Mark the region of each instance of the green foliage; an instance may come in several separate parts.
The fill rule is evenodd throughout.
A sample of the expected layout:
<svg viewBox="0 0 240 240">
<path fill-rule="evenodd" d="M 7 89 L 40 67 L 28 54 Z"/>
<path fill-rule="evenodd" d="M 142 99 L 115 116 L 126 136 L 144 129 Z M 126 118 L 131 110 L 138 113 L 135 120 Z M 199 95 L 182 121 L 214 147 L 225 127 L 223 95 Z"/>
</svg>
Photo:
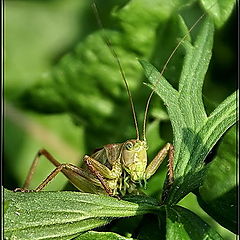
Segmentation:
<svg viewBox="0 0 240 240">
<path fill-rule="evenodd" d="M 214 27 L 211 19 L 205 16 L 193 32 L 187 35 L 184 47 L 180 47 L 171 60 L 164 74 L 159 79 L 159 73 L 177 43 L 202 13 L 199 9 L 199 2 L 205 11 L 210 13 L 217 27 L 223 28 L 233 9 L 235 1 L 220 0 L 216 1 L 182 1 L 150 0 L 147 5 L 145 0 L 108 2 L 99 0 L 97 4 L 108 36 L 121 61 L 131 89 L 137 111 L 138 119 L 142 119 L 148 89 L 142 86 L 143 71 L 150 82 L 149 86 L 154 89 L 164 102 L 165 106 L 155 97 L 150 107 L 150 120 L 147 129 L 150 159 L 166 141 L 173 141 L 175 149 L 175 181 L 170 190 L 162 187 L 166 173 L 166 166 L 150 179 L 146 192 L 157 199 L 137 197 L 121 200 L 83 193 L 63 192 L 15 193 L 6 190 L 4 196 L 5 239 L 73 239 L 145 239 L 222 239 L 214 228 L 207 224 L 195 213 L 175 205 L 191 191 L 198 192 L 198 200 L 202 208 L 221 224 L 233 232 L 236 228 L 234 210 L 236 202 L 233 194 L 236 186 L 234 168 L 236 168 L 233 137 L 226 147 L 224 142 L 219 145 L 218 152 L 211 165 L 204 163 L 209 152 L 230 126 L 236 122 L 236 94 L 231 86 L 232 75 L 214 80 L 214 71 L 212 66 L 203 87 L 203 83 L 212 53 Z M 16 109 L 7 107 L 6 124 L 6 165 L 5 176 L 20 186 L 26 174 L 27 169 L 36 151 L 43 146 L 57 152 L 57 158 L 68 163 L 75 157 L 71 150 L 78 151 L 82 155 L 107 143 L 118 142 L 134 137 L 134 130 L 123 83 L 116 64 L 108 49 L 102 40 L 102 30 L 96 30 L 96 22 L 88 4 L 77 4 L 77 1 L 31 1 L 31 5 L 25 1 L 13 2 L 9 1 L 7 6 L 8 16 L 15 16 L 19 21 L 6 21 L 7 31 L 13 34 L 15 30 L 10 31 L 12 26 L 23 31 L 22 38 L 15 42 L 11 34 L 7 34 L 7 53 L 5 96 L 10 103 L 22 107 L 21 115 L 16 115 Z M 29 23 L 29 13 L 33 20 L 33 28 L 43 38 L 38 38 L 33 34 L 26 35 L 32 27 L 26 23 L 21 26 L 21 18 L 25 18 Z M 220 44 L 218 48 L 223 49 L 228 53 L 222 60 L 222 65 L 231 65 L 231 50 Z M 218 106 L 209 112 L 209 104 L 202 100 L 202 87 L 204 95 L 208 102 L 215 101 Z M 60 25 L 42 25 L 43 19 L 55 20 Z M 28 7 L 28 14 L 19 12 L 18 3 Z M 164 206 L 159 206 L 159 195 L 163 192 L 165 197 Z M 47 131 L 53 133 L 61 143 L 50 142 L 51 136 Z M 40 144 L 35 135 L 36 127 L 42 133 Z M 44 162 L 38 169 L 47 175 Z M 48 41 L 48 37 L 59 36 L 56 42 Z M 33 127 L 31 120 L 37 119 L 39 125 Z M 35 184 L 40 182 L 44 175 L 38 175 Z M 96 232 L 88 231 L 104 225 Z M 65 119 L 70 116 L 76 125 Z M 23 54 L 18 46 L 25 46 Z M 173 137 L 169 126 L 170 121 L 173 129 Z M 140 58 L 143 69 L 136 59 Z M 81 17 L 81 25 L 76 25 Z M 219 105 L 228 94 L 230 96 Z M 67 152 L 63 150 L 71 145 Z"/>
<path fill-rule="evenodd" d="M 229 229 L 235 233 L 237 233 L 237 194 L 236 169 L 236 127 L 234 126 L 226 133 L 218 149 L 216 156 L 210 164 L 209 168 L 205 177 L 202 185 L 199 189 L 198 201 L 203 209 L 210 215 L 218 221 L 224 226 Z"/>
<path fill-rule="evenodd" d="M 167 201 L 171 204 L 175 204 L 189 192 L 200 186 L 205 172 L 204 161 L 207 155 L 215 144 L 228 128 L 236 122 L 236 92 L 229 97 L 212 112 L 208 118 L 205 112 L 201 94 L 204 77 L 207 69 L 211 54 L 213 31 L 213 25 L 211 21 L 207 19 L 204 24 L 193 47 L 190 43 L 185 43 L 186 53 L 184 64 L 179 83 L 179 91 L 175 90 L 151 64 L 145 61 L 140 61 L 145 71 L 147 77 L 151 83 L 151 87 L 163 100 L 166 104 L 173 129 L 174 135 L 174 139 L 173 144 L 175 148 L 174 167 L 175 181 Z"/>
<path fill-rule="evenodd" d="M 221 27 L 229 17 L 233 9 L 236 2 L 235 1 L 221 0 L 213 0 L 209 1 L 205 0 L 201 0 L 201 2 L 206 11 L 214 18 L 215 22 L 218 27 Z"/>
<path fill-rule="evenodd" d="M 177 206 L 176 206 L 172 208 L 166 208 L 166 215 L 167 221 L 166 219 L 167 228 L 166 239 L 181 239 L 185 240 L 198 239 L 214 239 L 218 240 L 222 239 L 222 237 L 212 229 L 203 221 L 196 215 L 194 214 L 190 211 L 184 208 Z"/>
<path fill-rule="evenodd" d="M 138 200 L 139 204 L 124 201 L 109 197 L 76 192 L 43 192 L 26 194 L 24 193 L 15 193 L 6 189 L 4 192 L 4 198 L 8 206 L 4 212 L 5 216 L 4 219 L 5 239 L 12 239 L 70 239 L 82 232 L 101 226 L 105 225 L 115 218 L 118 217 L 126 217 L 144 214 L 148 213 L 152 213 L 159 210 L 159 206 L 153 204 L 153 202 L 147 199 L 143 201 Z"/>
</svg>

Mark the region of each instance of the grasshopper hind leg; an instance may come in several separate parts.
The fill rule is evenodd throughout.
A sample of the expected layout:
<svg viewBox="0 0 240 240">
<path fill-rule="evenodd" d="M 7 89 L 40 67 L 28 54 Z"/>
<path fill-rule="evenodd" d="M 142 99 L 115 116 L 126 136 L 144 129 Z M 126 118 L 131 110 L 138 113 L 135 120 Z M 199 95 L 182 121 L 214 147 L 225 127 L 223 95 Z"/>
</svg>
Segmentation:
<svg viewBox="0 0 240 240">
<path fill-rule="evenodd" d="M 26 180 L 23 186 L 23 188 L 18 188 L 13 191 L 29 192 L 33 192 L 31 191 L 37 192 L 42 190 L 48 183 L 52 181 L 59 172 L 61 172 L 68 178 L 71 183 L 77 187 L 80 191 L 94 193 L 98 193 L 103 194 L 105 193 L 98 179 L 95 178 L 89 173 L 85 170 L 73 165 L 69 164 L 62 164 L 57 161 L 47 150 L 43 149 L 39 150 L 35 157 L 27 176 Z M 29 190 L 28 188 L 30 184 L 33 175 L 35 171 L 40 158 L 42 155 L 46 157 L 52 164 L 56 166 L 56 167 L 50 174 L 38 187 L 33 190 Z"/>
<path fill-rule="evenodd" d="M 86 155 L 85 154 L 84 160 L 87 166 L 90 171 L 101 183 L 106 192 L 109 196 L 113 196 L 115 193 L 110 187 L 105 179 L 105 177 L 101 173 L 96 167 L 93 162 L 93 159 L 90 157 Z M 99 163 L 98 162 L 99 166 L 99 167 L 103 167 L 104 166 Z M 106 169 L 108 168 L 106 168 L 102 170 L 103 173 Z"/>
</svg>

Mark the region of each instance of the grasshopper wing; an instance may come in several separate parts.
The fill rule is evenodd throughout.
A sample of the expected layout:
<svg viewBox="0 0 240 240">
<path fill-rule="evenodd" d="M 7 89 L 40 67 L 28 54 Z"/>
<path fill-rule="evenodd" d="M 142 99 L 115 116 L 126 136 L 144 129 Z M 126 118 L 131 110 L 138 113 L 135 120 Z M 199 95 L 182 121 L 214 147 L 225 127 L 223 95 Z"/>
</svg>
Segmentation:
<svg viewBox="0 0 240 240">
<path fill-rule="evenodd" d="M 112 165 L 118 161 L 120 161 L 122 149 L 123 144 L 121 143 L 119 144 L 108 144 L 103 147 L 104 148 L 98 149 L 97 150 L 97 151 L 91 155 L 91 159 L 92 158 L 107 166 L 107 167 L 111 167 Z"/>
</svg>

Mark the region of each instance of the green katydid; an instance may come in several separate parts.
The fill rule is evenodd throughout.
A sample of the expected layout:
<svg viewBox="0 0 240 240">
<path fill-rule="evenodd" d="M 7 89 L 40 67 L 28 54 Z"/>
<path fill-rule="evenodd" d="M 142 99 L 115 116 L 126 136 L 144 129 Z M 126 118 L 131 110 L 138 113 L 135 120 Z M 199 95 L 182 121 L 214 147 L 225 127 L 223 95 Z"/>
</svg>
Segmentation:
<svg viewBox="0 0 240 240">
<path fill-rule="evenodd" d="M 168 184 L 171 185 L 174 179 L 173 169 L 174 149 L 172 144 L 168 143 L 159 151 L 152 161 L 148 165 L 147 156 L 146 125 L 147 119 L 147 114 L 149 106 L 154 90 L 152 91 L 147 100 L 143 123 L 143 135 L 142 140 L 140 139 L 137 120 L 131 93 L 119 58 L 107 37 L 104 34 L 103 37 L 119 67 L 120 72 L 126 87 L 129 99 L 136 131 L 136 139 L 131 139 L 122 143 L 110 144 L 104 146 L 90 156 L 86 155 L 83 158 L 86 168 L 82 168 L 69 164 L 60 164 L 47 150 L 43 149 L 38 152 L 32 164 L 25 182 L 23 188 L 18 188 L 14 191 L 20 191 L 24 192 L 35 191 L 37 192 L 41 190 L 61 171 L 70 181 L 74 185 L 81 191 L 99 194 L 107 194 L 111 196 L 121 197 L 127 194 L 139 194 L 138 186 L 146 183 L 146 182 L 157 170 L 167 155 L 169 156 L 168 173 Z M 34 190 L 28 190 L 29 185 L 36 167 L 41 155 L 43 155 L 57 168 Z M 161 72 L 159 79 L 162 75 L 168 63 L 180 45 L 185 39 L 189 33 L 201 19 L 205 15 L 202 15 L 195 23 L 177 45 L 168 59 Z M 95 4 L 93 8 L 94 9 L 99 25 L 102 26 Z"/>
</svg>

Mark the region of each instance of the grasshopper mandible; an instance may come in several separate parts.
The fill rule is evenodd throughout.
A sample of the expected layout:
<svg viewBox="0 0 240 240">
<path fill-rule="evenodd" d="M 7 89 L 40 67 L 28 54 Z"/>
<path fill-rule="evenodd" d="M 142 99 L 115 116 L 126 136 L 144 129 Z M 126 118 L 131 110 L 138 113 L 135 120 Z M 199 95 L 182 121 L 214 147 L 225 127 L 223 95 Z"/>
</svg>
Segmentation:
<svg viewBox="0 0 240 240">
<path fill-rule="evenodd" d="M 81 168 L 70 164 L 62 164 L 55 159 L 47 150 L 43 149 L 38 152 L 32 164 L 25 182 L 23 188 L 18 188 L 14 190 L 25 192 L 33 191 L 37 192 L 41 190 L 61 171 L 70 181 L 74 185 L 82 192 L 86 192 L 100 194 L 105 194 L 116 197 L 122 197 L 127 194 L 137 194 L 141 193 L 138 189 L 139 185 L 142 186 L 142 181 L 146 187 L 146 182 L 157 170 L 167 155 L 169 159 L 168 170 L 168 185 L 170 186 L 173 182 L 174 178 L 173 169 L 174 149 L 172 144 L 168 143 L 159 151 L 152 161 L 148 165 L 147 156 L 147 149 L 146 130 L 147 114 L 151 97 L 153 96 L 154 90 L 152 91 L 147 100 L 143 123 L 143 135 L 142 140 L 140 139 L 137 120 L 131 93 L 119 58 L 105 34 L 103 37 L 117 63 L 127 91 L 133 116 L 134 123 L 136 131 L 136 139 L 131 139 L 122 143 L 110 144 L 104 146 L 100 149 L 96 150 L 91 156 L 85 155 L 83 159 L 85 164 L 85 168 Z M 29 190 L 28 188 L 34 172 L 41 155 L 44 155 L 56 168 L 35 190 Z M 204 16 L 202 15 L 195 23 L 177 45 L 168 59 L 161 72 L 162 75 L 168 63 L 179 46 L 184 41 L 188 34 L 200 20 Z M 95 4 L 93 4 L 93 8 L 99 24 L 103 29 Z"/>
</svg>

